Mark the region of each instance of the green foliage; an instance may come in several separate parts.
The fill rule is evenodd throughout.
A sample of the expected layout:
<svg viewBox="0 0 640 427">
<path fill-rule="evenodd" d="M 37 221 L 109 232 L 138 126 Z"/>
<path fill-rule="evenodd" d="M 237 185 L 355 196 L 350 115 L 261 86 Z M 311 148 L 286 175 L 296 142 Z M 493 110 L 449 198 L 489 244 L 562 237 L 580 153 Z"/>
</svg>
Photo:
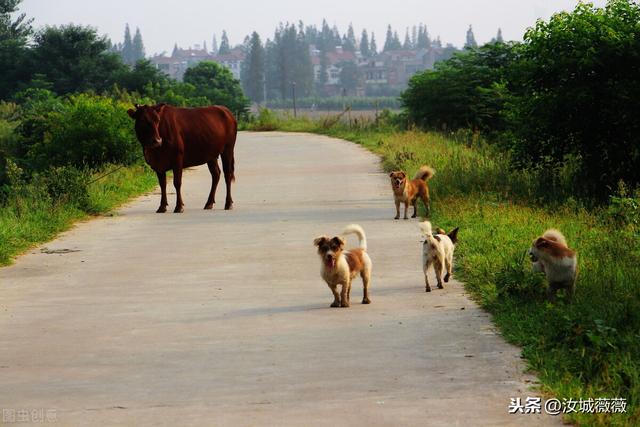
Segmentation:
<svg viewBox="0 0 640 427">
<path fill-rule="evenodd" d="M 597 8 L 585 3 L 579 4 L 573 12 L 556 14 L 548 22 L 540 21 L 526 33 L 520 59 L 513 74 L 515 95 L 510 115 L 513 135 L 511 145 L 519 166 L 526 166 L 547 160 L 553 163 L 562 163 L 567 155 L 579 156 L 581 160 L 576 176 L 576 191 L 583 195 L 605 199 L 616 187 L 619 179 L 634 187 L 640 182 L 640 121 L 636 120 L 640 113 L 640 78 L 637 72 L 640 65 L 640 5 L 631 0 L 610 0 L 605 8 Z"/>
<path fill-rule="evenodd" d="M 57 203 L 65 203 L 86 211 L 89 207 L 90 203 L 88 187 L 90 176 L 87 170 L 80 170 L 72 166 L 57 166 L 50 168 L 43 173 L 43 180 L 48 194 L 51 199 Z"/>
<path fill-rule="evenodd" d="M 437 63 L 435 69 L 419 73 L 410 79 L 408 88 L 400 97 L 410 120 L 423 127 L 434 129 L 452 129 L 469 128 L 489 132 L 502 131 L 505 127 L 503 109 L 508 96 L 506 85 L 509 69 L 515 58 L 515 48 L 513 44 L 495 43 L 486 45 L 481 48 L 456 54 L 450 59 Z"/>
<path fill-rule="evenodd" d="M 249 102 L 243 93 L 239 83 L 228 69 L 214 62 L 204 61 L 186 71 L 184 77 L 184 83 L 192 85 L 194 87 L 197 94 L 205 99 L 207 105 L 224 105 L 236 114 L 241 114 L 246 111 Z"/>
<path fill-rule="evenodd" d="M 243 64 L 243 68 L 241 76 L 244 90 L 246 94 L 253 102 L 260 103 L 264 100 L 265 80 L 265 49 L 257 32 L 252 32 L 247 59 Z"/>
<path fill-rule="evenodd" d="M 0 99 L 7 99 L 8 95 L 12 93 L 16 85 L 21 82 L 25 81 L 24 76 L 25 59 L 27 51 L 27 41 L 32 32 L 31 22 L 24 14 L 14 15 L 17 10 L 21 0 L 0 0 L 0 71 Z"/>
<path fill-rule="evenodd" d="M 52 84 L 53 91 L 60 95 L 91 90 L 102 91 L 110 87 L 115 81 L 115 76 L 123 72 L 125 68 L 118 55 L 107 51 L 109 44 L 105 37 L 98 37 L 95 29 L 71 24 L 66 26 L 54 27 L 46 27 L 38 32 L 34 38 L 34 46 L 29 52 L 29 66 L 31 73 L 41 75 L 44 79 Z"/>
<path fill-rule="evenodd" d="M 44 170 L 50 166 L 59 166 L 72 165 L 78 168 L 94 167 L 107 163 L 131 164 L 140 159 L 140 149 L 126 111 L 128 106 L 106 98 L 92 95 L 80 94 L 62 100 L 55 98 L 42 101 L 38 100 L 25 103 L 25 116 L 19 129 L 28 150 L 23 154 L 25 163 L 33 170 Z"/>
</svg>

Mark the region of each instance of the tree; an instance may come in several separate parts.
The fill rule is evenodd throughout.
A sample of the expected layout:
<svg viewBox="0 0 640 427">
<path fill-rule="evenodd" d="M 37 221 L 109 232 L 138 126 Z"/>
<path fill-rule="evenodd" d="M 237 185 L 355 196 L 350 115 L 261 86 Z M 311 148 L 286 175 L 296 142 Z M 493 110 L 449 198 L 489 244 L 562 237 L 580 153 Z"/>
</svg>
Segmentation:
<svg viewBox="0 0 640 427">
<path fill-rule="evenodd" d="M 249 49 L 246 61 L 243 63 L 242 82 L 245 93 L 253 102 L 259 103 L 263 102 L 264 98 L 265 70 L 265 51 L 258 33 L 254 31 L 251 36 L 249 44 Z"/>
<path fill-rule="evenodd" d="M 109 42 L 105 37 L 98 37 L 96 30 L 90 27 L 71 25 L 56 27 L 47 27 L 35 34 L 33 47 L 29 53 L 32 74 L 38 74 L 51 83 L 55 92 L 59 95 L 92 90 L 101 91 L 110 87 L 126 68 L 118 55 L 108 51 Z"/>
<path fill-rule="evenodd" d="M 409 33 L 409 29 L 408 26 L 406 30 L 404 42 L 402 48 L 406 50 L 409 50 L 413 48 Z"/>
<path fill-rule="evenodd" d="M 0 0 L 0 71 L 0 99 L 5 99 L 15 92 L 17 85 L 22 82 L 28 81 L 29 77 L 29 73 L 25 70 L 25 61 L 27 53 L 27 41 L 32 32 L 31 24 L 32 20 L 26 18 L 25 14 L 19 14 L 12 21 L 12 16 L 17 10 L 21 0 Z"/>
<path fill-rule="evenodd" d="M 230 45 L 226 30 L 223 30 L 219 49 L 217 54 L 220 55 L 225 55 L 230 53 Z"/>
<path fill-rule="evenodd" d="M 368 34 L 366 29 L 363 29 L 361 36 L 359 50 L 360 48 L 360 52 L 364 58 L 368 58 L 371 54 Z"/>
<path fill-rule="evenodd" d="M 136 27 L 136 32 L 134 37 L 132 41 L 132 58 L 134 64 L 140 61 L 145 59 L 145 50 L 140 30 Z"/>
<path fill-rule="evenodd" d="M 345 51 L 349 51 L 354 52 L 356 51 L 357 42 L 352 24 L 349 24 L 348 31 L 343 43 L 343 48 Z"/>
<path fill-rule="evenodd" d="M 121 56 L 124 63 L 128 65 L 132 65 L 135 63 L 133 43 L 130 30 L 128 22 L 125 27 L 124 40 L 122 47 Z"/>
<path fill-rule="evenodd" d="M 503 37 L 501 28 L 498 28 L 498 30 L 495 41 L 499 43 L 503 43 L 504 42 L 504 38 Z"/>
<path fill-rule="evenodd" d="M 430 48 L 432 44 L 428 33 L 427 27 L 422 24 L 420 24 L 418 31 L 417 41 L 417 45 L 415 46 L 419 49 L 426 49 Z"/>
<path fill-rule="evenodd" d="M 397 32 L 393 31 L 390 24 L 387 29 L 386 37 L 385 42 L 383 49 L 384 52 L 401 49 L 402 47 Z"/>
<path fill-rule="evenodd" d="M 217 63 L 210 61 L 203 61 L 185 71 L 183 82 L 195 86 L 195 92 L 206 99 L 209 104 L 223 105 L 227 107 L 236 114 L 246 112 L 249 101 L 244 95 L 240 84 L 233 76 L 231 71 Z"/>
<path fill-rule="evenodd" d="M 115 79 L 117 84 L 121 87 L 131 92 L 137 92 L 140 94 L 145 94 L 145 89 L 149 84 L 156 85 L 164 83 L 168 78 L 164 73 L 159 70 L 149 61 L 145 59 L 138 61 L 132 69 L 125 69 L 120 72 L 118 77 Z"/>
<path fill-rule="evenodd" d="M 375 38 L 375 34 L 376 33 L 372 32 L 371 41 L 370 51 L 370 55 L 376 55 L 378 52 L 377 44 Z"/>
<path fill-rule="evenodd" d="M 360 84 L 361 77 L 358 65 L 351 61 L 345 61 L 337 65 L 341 68 L 340 75 L 340 83 L 343 88 L 349 93 L 355 94 L 356 91 Z"/>
<path fill-rule="evenodd" d="M 216 35 L 215 37 L 215 33 L 213 36 L 212 43 L 211 54 L 215 56 L 216 55 L 218 54 L 218 45 Z"/>
<path fill-rule="evenodd" d="M 471 24 L 468 30 L 466 36 L 465 48 L 469 48 L 473 49 L 478 47 L 472 28 Z"/>
</svg>

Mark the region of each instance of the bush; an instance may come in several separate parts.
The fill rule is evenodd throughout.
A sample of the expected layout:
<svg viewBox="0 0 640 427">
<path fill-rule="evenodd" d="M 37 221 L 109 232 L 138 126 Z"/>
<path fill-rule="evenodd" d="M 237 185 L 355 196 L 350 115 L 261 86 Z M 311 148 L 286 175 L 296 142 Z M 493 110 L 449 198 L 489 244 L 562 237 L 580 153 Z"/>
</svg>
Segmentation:
<svg viewBox="0 0 640 427">
<path fill-rule="evenodd" d="M 79 170 L 71 166 L 60 166 L 58 167 L 52 167 L 45 172 L 43 176 L 47 191 L 52 200 L 58 203 L 69 203 L 84 211 L 88 211 L 90 203 L 88 187 L 89 179 L 91 175 L 89 172 Z"/>
<path fill-rule="evenodd" d="M 127 106 L 107 98 L 82 93 L 63 100 L 56 98 L 28 101 L 25 105 L 25 114 L 19 130 L 23 138 L 27 153 L 16 152 L 18 158 L 23 158 L 30 170 L 45 170 L 52 166 L 73 166 L 80 169 L 99 166 L 106 163 L 132 164 L 139 159 L 141 151 L 129 118 L 126 113 Z"/>
<path fill-rule="evenodd" d="M 633 187 L 640 182 L 640 104 L 640 78 L 637 71 L 640 67 L 640 4 L 630 0 L 610 0 L 605 8 L 596 8 L 587 3 L 580 3 L 572 13 L 557 13 L 547 23 L 541 20 L 526 33 L 520 56 L 513 73 L 515 96 L 509 112 L 512 134 L 510 140 L 517 166 L 526 167 L 544 161 L 562 165 L 568 156 L 581 158 L 574 182 L 578 184 L 574 189 L 584 196 L 605 200 L 621 179 Z"/>
</svg>

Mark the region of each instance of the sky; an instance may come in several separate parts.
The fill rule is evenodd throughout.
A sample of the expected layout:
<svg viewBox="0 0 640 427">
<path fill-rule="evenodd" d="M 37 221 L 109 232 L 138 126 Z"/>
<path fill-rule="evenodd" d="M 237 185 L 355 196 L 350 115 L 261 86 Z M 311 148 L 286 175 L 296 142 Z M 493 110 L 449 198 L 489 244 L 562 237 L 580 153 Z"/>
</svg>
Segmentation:
<svg viewBox="0 0 640 427">
<path fill-rule="evenodd" d="M 477 41 L 481 44 L 490 40 L 500 27 L 506 40 L 521 40 L 525 30 L 539 18 L 547 19 L 555 12 L 573 9 L 579 0 L 327 0 L 308 2 L 301 0 L 228 0 L 224 1 L 204 0 L 22 0 L 20 11 L 33 18 L 35 27 L 73 23 L 93 26 L 102 34 L 106 34 L 115 44 L 122 41 L 126 22 L 134 29 L 140 27 L 148 56 L 165 51 L 170 53 L 175 43 L 184 48 L 205 42 L 210 49 L 214 33 L 219 43 L 222 30 L 226 30 L 232 45 L 241 43 L 246 35 L 256 30 L 264 40 L 273 37 L 274 29 L 281 22 L 302 22 L 320 26 L 324 17 L 330 26 L 337 25 L 341 33 L 345 32 L 351 22 L 358 37 L 363 28 L 375 32 L 378 48 L 383 46 L 387 25 L 392 25 L 403 41 L 406 28 L 421 23 L 426 24 L 432 37 L 440 36 L 443 43 L 451 43 L 459 47 L 463 45 L 468 27 L 472 25 Z M 592 0 L 596 6 L 604 6 L 607 0 Z"/>
</svg>

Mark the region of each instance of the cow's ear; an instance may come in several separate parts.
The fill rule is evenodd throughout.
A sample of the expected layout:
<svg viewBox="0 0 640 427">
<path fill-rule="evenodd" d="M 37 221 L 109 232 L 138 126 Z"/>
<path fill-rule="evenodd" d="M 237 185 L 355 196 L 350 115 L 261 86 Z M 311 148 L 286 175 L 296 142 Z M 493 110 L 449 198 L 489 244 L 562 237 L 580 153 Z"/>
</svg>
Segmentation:
<svg viewBox="0 0 640 427">
<path fill-rule="evenodd" d="M 135 119 L 136 112 L 137 111 L 133 109 L 129 109 L 127 112 L 130 117 Z"/>
<path fill-rule="evenodd" d="M 156 110 L 158 114 L 162 114 L 163 111 L 166 106 L 167 105 L 163 103 L 156 105 Z"/>
</svg>

